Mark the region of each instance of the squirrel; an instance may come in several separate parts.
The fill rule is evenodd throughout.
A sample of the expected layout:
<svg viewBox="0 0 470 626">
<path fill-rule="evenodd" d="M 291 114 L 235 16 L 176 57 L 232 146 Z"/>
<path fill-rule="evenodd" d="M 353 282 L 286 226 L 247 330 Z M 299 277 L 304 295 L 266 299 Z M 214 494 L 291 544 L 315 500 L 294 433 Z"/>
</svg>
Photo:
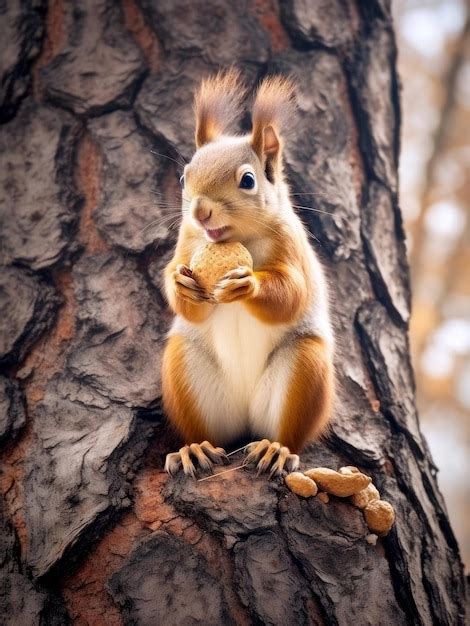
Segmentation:
<svg viewBox="0 0 470 626">
<path fill-rule="evenodd" d="M 237 70 L 231 69 L 203 80 L 194 97 L 196 151 L 181 177 L 183 214 L 174 256 L 163 272 L 167 300 L 176 317 L 168 336 L 162 360 L 162 398 L 165 415 L 186 444 L 179 451 L 167 455 L 165 469 L 171 474 L 181 469 L 194 477 L 197 468 L 211 471 L 214 463 L 225 461 L 225 446 L 242 439 L 257 439 L 246 447 L 247 461 L 256 463 L 259 471 L 270 471 L 272 475 L 297 469 L 304 444 L 325 432 L 333 406 L 335 383 L 333 360 L 334 336 L 330 321 L 327 284 L 319 259 L 310 245 L 306 229 L 292 207 L 283 170 L 283 142 L 294 107 L 294 85 L 287 77 L 269 76 L 259 85 L 253 105 L 251 133 L 243 136 L 226 134 L 241 112 L 246 92 Z M 241 266 L 225 274 L 209 295 L 195 279 L 189 267 L 194 250 L 206 242 L 241 242 L 253 257 L 253 269 Z"/>
</svg>

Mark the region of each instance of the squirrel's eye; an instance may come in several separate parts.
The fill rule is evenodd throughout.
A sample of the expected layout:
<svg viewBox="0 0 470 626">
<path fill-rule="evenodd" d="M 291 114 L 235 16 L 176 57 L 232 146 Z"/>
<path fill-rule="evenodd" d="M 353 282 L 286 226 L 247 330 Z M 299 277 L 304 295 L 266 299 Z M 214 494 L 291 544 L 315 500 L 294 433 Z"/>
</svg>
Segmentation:
<svg viewBox="0 0 470 626">
<path fill-rule="evenodd" d="M 246 172 L 242 177 L 240 180 L 239 186 L 241 189 L 252 190 L 255 186 L 255 178 L 254 174 L 250 172 Z"/>
<path fill-rule="evenodd" d="M 185 179 L 184 175 L 182 175 L 179 180 L 180 184 L 182 189 L 184 189 L 185 185 Z"/>
</svg>

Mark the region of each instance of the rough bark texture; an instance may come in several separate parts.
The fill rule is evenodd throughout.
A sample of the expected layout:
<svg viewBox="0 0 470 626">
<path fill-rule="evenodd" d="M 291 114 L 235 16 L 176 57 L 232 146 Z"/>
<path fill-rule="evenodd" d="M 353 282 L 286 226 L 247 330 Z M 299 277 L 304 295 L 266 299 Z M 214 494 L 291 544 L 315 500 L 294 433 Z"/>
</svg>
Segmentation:
<svg viewBox="0 0 470 626">
<path fill-rule="evenodd" d="M 0 249 L 1 260 L 0 419 L 2 515 L 0 563 L 1 611 L 7 624 L 306 624 L 464 624 L 464 581 L 457 547 L 436 482 L 436 471 L 419 428 L 407 335 L 410 291 L 397 189 L 400 110 L 389 2 L 270 0 L 230 3 L 219 0 L 139 0 L 80 2 L 14 0 L 1 4 Z M 252 86 L 268 72 L 285 72 L 297 77 L 299 113 L 293 123 L 286 151 L 287 169 L 297 207 L 324 262 L 332 287 L 338 347 L 339 400 L 330 437 L 302 454 L 302 466 L 354 464 L 366 471 L 398 514 L 390 536 L 368 545 L 362 514 L 345 501 L 300 500 L 279 482 L 242 470 L 202 484 L 183 478 L 169 479 L 162 471 L 163 454 L 177 445 L 161 416 L 159 370 L 162 340 L 170 319 L 161 293 L 161 272 L 176 238 L 171 219 L 146 229 L 178 203 L 179 162 L 193 153 L 192 90 L 202 76 L 235 62 Z"/>
</svg>

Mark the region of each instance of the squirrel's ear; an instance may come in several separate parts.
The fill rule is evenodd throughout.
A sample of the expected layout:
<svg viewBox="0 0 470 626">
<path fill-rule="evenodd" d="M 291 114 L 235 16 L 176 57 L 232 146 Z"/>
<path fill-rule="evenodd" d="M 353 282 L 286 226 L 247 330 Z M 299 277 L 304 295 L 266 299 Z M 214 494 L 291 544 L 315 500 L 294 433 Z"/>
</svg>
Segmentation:
<svg viewBox="0 0 470 626">
<path fill-rule="evenodd" d="M 241 107 L 245 94 L 245 88 L 240 80 L 240 72 L 233 68 L 225 72 L 220 72 L 216 75 L 204 80 L 195 95 L 194 102 L 194 107 L 196 122 L 195 140 L 197 148 L 215 139 L 222 134 L 227 131 L 241 112 Z"/>
<path fill-rule="evenodd" d="M 281 168 L 282 142 L 281 134 L 285 127 L 295 107 L 294 102 L 294 85 L 290 80 L 280 76 L 273 76 L 264 80 L 258 89 L 254 103 L 252 116 L 253 124 L 251 139 L 251 145 L 265 168 L 267 175 L 270 180 L 275 177 L 275 173 Z"/>
</svg>

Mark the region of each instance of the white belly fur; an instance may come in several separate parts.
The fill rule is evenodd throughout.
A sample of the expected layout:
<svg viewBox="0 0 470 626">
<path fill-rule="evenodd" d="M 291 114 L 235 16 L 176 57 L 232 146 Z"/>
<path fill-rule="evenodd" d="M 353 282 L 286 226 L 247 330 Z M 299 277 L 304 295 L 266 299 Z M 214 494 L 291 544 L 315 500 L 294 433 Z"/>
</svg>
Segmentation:
<svg viewBox="0 0 470 626">
<path fill-rule="evenodd" d="M 230 399 L 230 429 L 230 435 L 242 435 L 250 430 L 250 406 L 257 386 L 266 368 L 268 356 L 288 329 L 286 325 L 271 325 L 263 324 L 250 314 L 242 303 L 232 303 L 219 306 L 205 323 L 202 330 L 214 352 L 223 378 L 220 382 L 225 389 L 225 396 Z M 220 422 L 220 405 L 210 410 L 208 405 L 217 402 L 217 393 L 210 398 L 206 396 L 203 400 L 206 420 L 210 429 L 225 430 Z M 214 418 L 218 424 L 211 423 Z"/>
<path fill-rule="evenodd" d="M 241 302 L 219 306 L 210 319 L 208 329 L 212 339 L 211 343 L 226 377 L 227 382 L 238 395 L 241 403 L 248 406 L 256 386 L 266 366 L 267 357 L 285 332 L 285 326 L 263 324 L 250 314 Z"/>
</svg>

